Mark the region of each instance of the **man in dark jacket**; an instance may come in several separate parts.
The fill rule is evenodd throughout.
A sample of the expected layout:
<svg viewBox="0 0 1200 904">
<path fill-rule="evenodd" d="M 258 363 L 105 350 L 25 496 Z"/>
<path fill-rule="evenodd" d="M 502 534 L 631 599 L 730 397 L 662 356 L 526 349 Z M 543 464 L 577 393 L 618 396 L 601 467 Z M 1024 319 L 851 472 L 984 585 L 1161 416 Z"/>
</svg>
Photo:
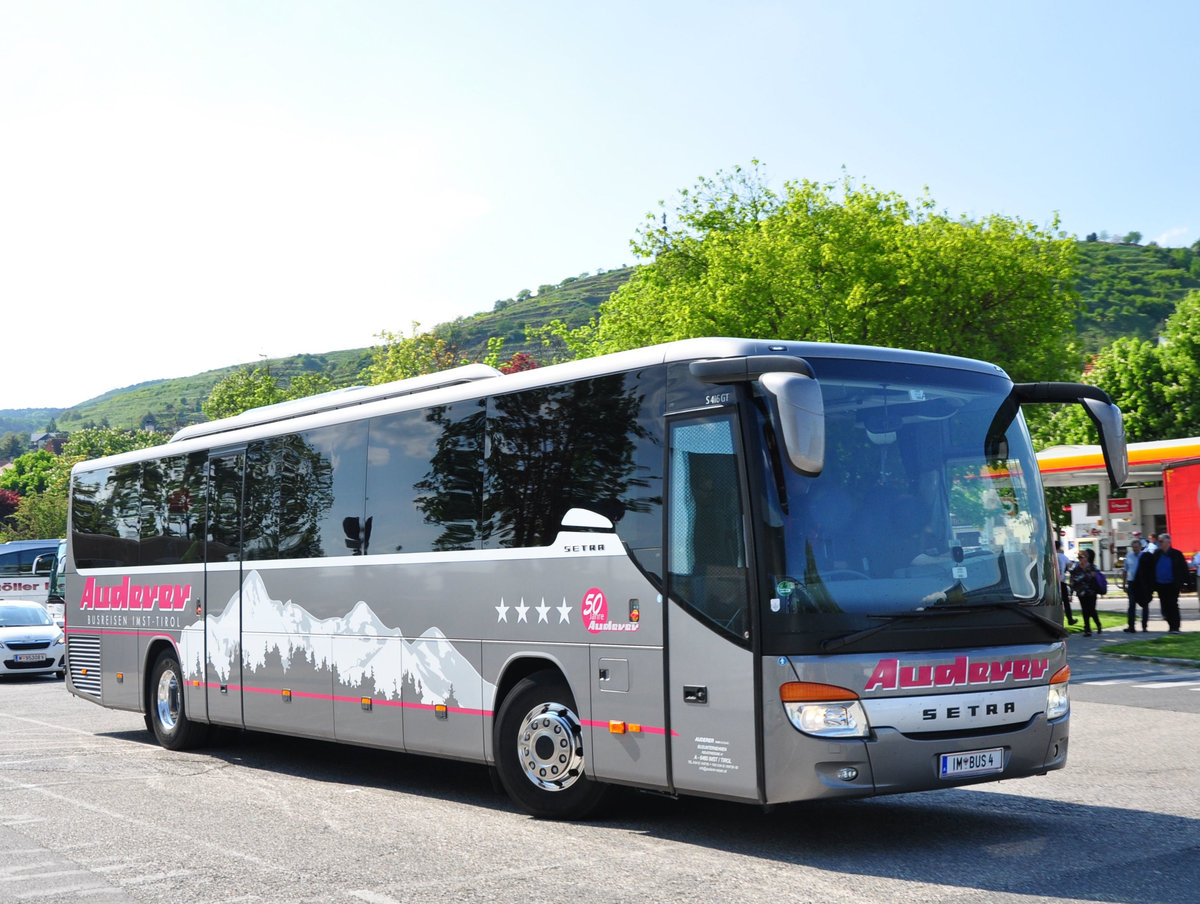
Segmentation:
<svg viewBox="0 0 1200 904">
<path fill-rule="evenodd" d="M 1183 554 L 1172 546 L 1170 534 L 1159 535 L 1157 548 L 1152 552 L 1144 553 L 1138 562 L 1135 583 L 1140 591 L 1142 598 L 1148 601 L 1152 593 L 1158 593 L 1163 616 L 1171 633 L 1180 632 L 1181 619 L 1178 603 L 1178 597 L 1188 577 L 1188 567 Z"/>
</svg>

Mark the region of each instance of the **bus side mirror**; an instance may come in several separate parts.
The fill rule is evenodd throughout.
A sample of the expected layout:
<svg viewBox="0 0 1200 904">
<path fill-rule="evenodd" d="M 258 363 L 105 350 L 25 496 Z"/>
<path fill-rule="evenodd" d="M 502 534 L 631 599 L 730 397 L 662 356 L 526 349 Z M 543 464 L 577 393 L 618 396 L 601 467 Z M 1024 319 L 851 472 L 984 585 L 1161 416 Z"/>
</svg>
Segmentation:
<svg viewBox="0 0 1200 904">
<path fill-rule="evenodd" d="M 1122 414 L 1119 408 L 1103 390 L 1091 385 L 1052 382 L 1014 384 L 1012 398 L 1018 404 L 1038 403 L 1081 404 L 1098 430 L 1101 448 L 1109 478 L 1114 487 L 1122 486 L 1128 478 L 1128 453 Z"/>
<path fill-rule="evenodd" d="M 1122 414 L 1119 408 L 1111 402 L 1104 402 L 1094 398 L 1080 398 L 1079 400 L 1098 430 L 1103 455 L 1112 485 L 1116 487 L 1122 486 L 1128 478 L 1128 454 Z"/>
<path fill-rule="evenodd" d="M 792 468 L 805 476 L 816 477 L 822 472 L 825 452 L 825 424 L 823 402 L 819 383 L 815 378 L 796 373 L 774 371 L 761 374 L 758 382 L 775 401 L 779 420 L 779 433 L 786 459 Z"/>
</svg>

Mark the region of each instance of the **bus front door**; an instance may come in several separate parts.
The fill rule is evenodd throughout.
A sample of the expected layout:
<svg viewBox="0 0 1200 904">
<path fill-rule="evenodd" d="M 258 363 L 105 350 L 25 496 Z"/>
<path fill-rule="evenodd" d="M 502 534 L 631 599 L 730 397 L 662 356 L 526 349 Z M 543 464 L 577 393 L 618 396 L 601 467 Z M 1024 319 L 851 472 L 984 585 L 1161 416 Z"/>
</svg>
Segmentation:
<svg viewBox="0 0 1200 904">
<path fill-rule="evenodd" d="M 212 455 L 209 460 L 204 613 L 205 633 L 205 663 L 208 710 L 210 721 L 221 724 L 243 726 L 241 632 L 241 555 L 245 453 L 238 451 Z"/>
<path fill-rule="evenodd" d="M 668 669 L 672 775 L 675 790 L 744 799 L 759 799 L 754 658 L 749 647 L 749 575 L 742 470 L 739 463 L 737 420 L 731 412 L 673 421 L 670 432 L 668 543 Z"/>
</svg>

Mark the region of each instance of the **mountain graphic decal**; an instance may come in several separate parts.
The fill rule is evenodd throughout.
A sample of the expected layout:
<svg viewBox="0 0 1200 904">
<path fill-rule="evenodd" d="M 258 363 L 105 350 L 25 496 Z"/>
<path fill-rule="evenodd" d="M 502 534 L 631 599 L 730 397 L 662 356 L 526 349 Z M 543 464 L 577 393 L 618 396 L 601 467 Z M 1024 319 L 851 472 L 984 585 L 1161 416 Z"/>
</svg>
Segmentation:
<svg viewBox="0 0 1200 904">
<path fill-rule="evenodd" d="M 418 638 L 407 640 L 400 629 L 388 628 L 365 601 L 357 601 L 345 616 L 319 619 L 298 603 L 272 599 L 258 570 L 247 573 L 241 588 L 241 624 L 239 633 L 237 596 L 231 597 L 221 613 L 207 620 L 209 680 L 229 683 L 240 638 L 243 668 L 253 673 L 266 668 L 269 659 L 282 660 L 284 673 L 306 661 L 313 670 L 333 670 L 342 686 L 356 689 L 370 679 L 379 695 L 398 700 L 406 683 L 421 703 L 436 704 L 452 698 L 460 706 L 471 709 L 491 708 L 496 686 L 483 680 L 478 670 L 464 657 L 437 627 L 431 627 Z M 205 620 L 198 620 L 182 630 L 179 649 L 190 679 L 204 680 Z"/>
</svg>

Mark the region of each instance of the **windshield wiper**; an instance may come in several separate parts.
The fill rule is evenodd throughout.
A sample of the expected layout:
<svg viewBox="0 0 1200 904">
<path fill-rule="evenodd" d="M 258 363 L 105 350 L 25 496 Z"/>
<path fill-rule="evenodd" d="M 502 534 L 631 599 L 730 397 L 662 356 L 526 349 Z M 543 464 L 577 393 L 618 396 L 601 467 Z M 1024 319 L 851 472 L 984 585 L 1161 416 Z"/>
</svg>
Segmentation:
<svg viewBox="0 0 1200 904">
<path fill-rule="evenodd" d="M 911 612 L 882 614 L 867 614 L 866 618 L 886 619 L 883 623 L 845 635 L 839 637 L 827 639 L 821 642 L 820 647 L 823 652 L 830 652 L 852 644 L 882 631 L 888 627 L 896 620 L 921 618 L 934 613 L 929 610 L 916 610 Z M 956 608 L 949 614 L 961 614 Z"/>
<path fill-rule="evenodd" d="M 886 619 L 883 623 L 838 637 L 825 640 L 820 645 L 822 652 L 831 652 L 853 644 L 886 629 L 896 620 L 920 618 L 939 615 L 962 615 L 983 610 L 1005 610 L 1014 611 L 1043 628 L 1053 636 L 1060 639 L 1068 636 L 1067 630 L 1054 621 L 1031 611 L 1020 603 L 1011 602 L 961 605 L 937 605 L 902 613 L 880 614 L 869 614 L 867 618 Z"/>
<path fill-rule="evenodd" d="M 1067 637 L 1069 633 L 1061 624 L 1030 610 L 1028 605 L 1012 601 L 1008 602 L 983 603 L 945 606 L 934 606 L 924 612 L 934 611 L 939 612 L 944 611 L 961 612 L 985 610 L 1005 610 L 1015 612 L 1044 628 L 1054 636 L 1061 639 Z"/>
</svg>

